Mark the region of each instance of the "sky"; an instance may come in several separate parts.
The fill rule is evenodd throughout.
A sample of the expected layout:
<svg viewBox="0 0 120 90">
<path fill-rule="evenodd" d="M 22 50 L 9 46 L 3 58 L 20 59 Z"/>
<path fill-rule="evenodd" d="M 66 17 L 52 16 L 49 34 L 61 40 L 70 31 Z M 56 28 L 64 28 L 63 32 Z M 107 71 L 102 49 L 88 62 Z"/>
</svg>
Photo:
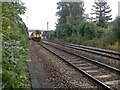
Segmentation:
<svg viewBox="0 0 120 90">
<path fill-rule="evenodd" d="M 37 30 L 35 29 L 43 30 L 47 30 L 47 22 L 49 22 L 49 30 L 55 30 L 56 23 L 55 25 L 56 22 L 57 24 L 57 19 L 58 17 L 56 15 L 57 10 L 58 12 L 57 7 L 57 3 L 62 0 L 22 0 L 25 4 L 25 5 L 27 8 L 25 15 L 23 15 L 21 16 L 24 22 L 25 22 L 29 29 L 32 29 Z M 112 10 L 111 15 L 112 13 L 112 18 L 114 19 L 118 14 L 118 1 L 120 1 L 120 0 L 108 0 L 108 5 L 110 5 L 110 7 Z M 84 8 L 86 9 L 85 12 L 85 13 L 89 13 L 87 14 L 91 13 L 91 9 L 93 4 L 94 4 L 94 0 L 84 0 L 85 6 Z"/>
</svg>

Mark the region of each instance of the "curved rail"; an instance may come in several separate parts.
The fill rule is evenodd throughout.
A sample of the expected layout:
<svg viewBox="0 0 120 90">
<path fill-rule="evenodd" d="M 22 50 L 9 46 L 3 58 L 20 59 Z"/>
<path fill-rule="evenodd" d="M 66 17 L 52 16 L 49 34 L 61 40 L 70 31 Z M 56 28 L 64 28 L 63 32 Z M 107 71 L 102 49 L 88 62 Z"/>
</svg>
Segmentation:
<svg viewBox="0 0 120 90">
<path fill-rule="evenodd" d="M 120 60 L 120 52 L 116 52 L 117 51 L 107 50 L 107 49 L 100 49 L 101 48 L 89 47 L 89 46 L 76 45 L 76 44 L 65 43 L 65 42 L 57 42 L 57 41 L 51 41 L 51 40 L 47 40 L 48 42 L 52 42 L 57 44 L 61 44 L 65 46 L 70 47 L 70 48 L 77 49 L 77 50 L 81 50 L 86 52 L 93 53 L 93 54 L 101 55 L 102 56 L 108 57 L 113 59 Z M 117 57 L 111 55 L 117 55 Z M 102 54 L 102 53 L 106 53 L 106 54 Z M 91 52 L 90 50 L 92 50 Z M 108 54 L 110 54 L 109 56 Z M 46 41 L 46 40 L 45 40 Z"/>
<path fill-rule="evenodd" d="M 85 57 L 83 56 L 81 56 L 72 52 L 67 51 L 63 49 L 59 48 L 58 47 L 53 45 L 52 43 L 52 45 L 49 43 L 45 41 L 42 43 L 48 44 L 48 45 L 53 47 L 62 51 L 70 54 L 81 58 L 93 63 L 98 65 L 102 67 L 106 67 L 104 68 L 111 70 L 116 73 L 120 75 L 120 70 L 113 67 L 107 65 L 93 60 Z M 47 48 L 45 48 L 54 54 L 56 54 L 57 58 L 58 57 L 73 67 L 84 74 L 85 75 L 92 79 L 93 80 L 97 83 L 100 83 L 98 84 L 102 86 L 106 89 L 113 89 L 99 80 L 95 78 L 88 73 L 87 73 L 81 69 L 76 67 L 75 65 L 70 63 L 71 62 L 66 61 L 65 59 L 58 55 L 54 52 L 50 50 Z"/>
<path fill-rule="evenodd" d="M 91 79 L 96 83 L 101 86 L 105 89 L 110 90 L 114 90 L 112 88 L 100 81 L 92 76 L 81 69 L 78 68 L 74 65 L 70 63 L 66 60 L 60 56 L 56 54 L 56 53 L 51 50 L 47 48 L 43 45 L 40 43 L 39 42 L 40 45 L 53 54 L 59 58 L 63 61 L 77 70 L 82 73 L 86 76 Z"/>
<path fill-rule="evenodd" d="M 120 70 L 111 66 L 108 65 L 94 60 L 80 55 L 72 52 L 67 51 L 63 49 L 61 49 L 59 48 L 44 42 L 42 42 L 49 45 L 53 47 L 68 53 L 76 56 L 86 60 L 95 64 L 102 66 L 115 72 L 119 74 L 120 74 Z"/>
</svg>

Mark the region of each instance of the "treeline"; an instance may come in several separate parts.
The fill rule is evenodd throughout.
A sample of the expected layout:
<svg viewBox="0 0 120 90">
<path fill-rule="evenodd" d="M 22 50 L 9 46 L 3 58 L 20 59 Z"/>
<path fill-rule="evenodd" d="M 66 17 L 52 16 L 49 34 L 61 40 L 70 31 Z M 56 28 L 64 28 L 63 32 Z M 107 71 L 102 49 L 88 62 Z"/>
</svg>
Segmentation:
<svg viewBox="0 0 120 90">
<path fill-rule="evenodd" d="M 28 29 L 25 24 L 22 20 L 20 16 L 20 15 L 25 13 L 26 8 L 22 2 L 3 2 L 2 5 L 2 38 L 3 36 L 2 43 L 2 89 L 9 88 L 26 88 L 28 87 L 27 82 L 27 75 L 29 75 L 25 72 L 27 69 L 27 65 L 26 61 L 27 57 L 28 47 L 27 42 L 28 44 L 28 34 L 27 29 Z"/>
<path fill-rule="evenodd" d="M 75 3 L 69 2 L 61 2 L 57 3 L 58 7 L 56 8 L 60 10 L 56 13 L 58 17 L 59 17 L 58 22 L 56 25 L 56 30 L 50 34 L 49 39 L 54 40 L 58 40 L 66 42 L 79 44 L 91 46 L 103 48 L 106 48 L 116 50 L 118 51 L 118 44 L 120 37 L 120 30 L 119 26 L 120 22 L 120 17 L 118 17 L 113 21 L 111 22 L 112 19 L 110 13 L 112 11 L 107 3 L 108 2 L 95 2 L 92 9 L 93 13 L 90 13 L 93 15 L 94 14 L 95 17 L 89 17 L 88 13 L 87 15 L 86 13 L 85 15 L 84 2 L 73 2 Z"/>
</svg>

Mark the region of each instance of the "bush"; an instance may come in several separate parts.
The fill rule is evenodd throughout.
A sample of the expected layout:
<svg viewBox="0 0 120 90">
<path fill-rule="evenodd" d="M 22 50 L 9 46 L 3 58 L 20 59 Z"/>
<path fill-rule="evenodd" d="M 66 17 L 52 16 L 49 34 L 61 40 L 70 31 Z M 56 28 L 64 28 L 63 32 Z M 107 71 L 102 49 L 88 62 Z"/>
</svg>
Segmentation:
<svg viewBox="0 0 120 90">
<path fill-rule="evenodd" d="M 120 17 L 118 17 L 114 20 L 113 24 L 113 28 L 112 29 L 115 34 L 118 41 L 120 41 Z"/>
<path fill-rule="evenodd" d="M 81 22 L 77 28 L 78 31 L 81 36 L 89 40 L 91 40 L 96 36 L 95 29 L 96 25 L 92 22 L 88 22 L 85 21 Z"/>
<path fill-rule="evenodd" d="M 16 88 L 27 88 L 27 75 L 25 71 L 26 67 L 26 62 L 28 50 L 28 33 L 27 31 L 28 29 L 20 17 L 19 14 L 24 14 L 25 8 L 22 4 L 18 2 L 6 3 L 4 2 L 2 6 L 2 19 L 3 17 L 2 26 L 2 32 L 3 36 L 2 47 L 2 89 L 9 88 L 11 89 Z"/>
<path fill-rule="evenodd" d="M 83 37 L 84 37 L 85 33 L 85 28 L 88 23 L 89 22 L 83 21 L 82 21 L 77 28 L 78 33 Z"/>
<path fill-rule="evenodd" d="M 90 40 L 93 40 L 91 39 L 95 38 L 96 34 L 95 36 L 95 27 L 96 27 L 94 23 L 90 22 L 85 26 L 84 33 L 84 37 Z"/>
<path fill-rule="evenodd" d="M 97 26 L 96 29 L 96 36 L 97 38 L 101 38 L 105 32 L 105 29 Z"/>
</svg>

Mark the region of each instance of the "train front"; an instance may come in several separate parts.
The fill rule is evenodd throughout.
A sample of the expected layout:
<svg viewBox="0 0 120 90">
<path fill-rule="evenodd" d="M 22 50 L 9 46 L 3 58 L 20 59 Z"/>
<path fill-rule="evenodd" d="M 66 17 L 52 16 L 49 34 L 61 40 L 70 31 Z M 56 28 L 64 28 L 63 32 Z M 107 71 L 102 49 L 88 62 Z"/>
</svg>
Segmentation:
<svg viewBox="0 0 120 90">
<path fill-rule="evenodd" d="M 32 39 L 36 41 L 40 41 L 42 38 L 42 32 L 40 30 L 36 30 L 33 32 L 33 36 Z"/>
</svg>

